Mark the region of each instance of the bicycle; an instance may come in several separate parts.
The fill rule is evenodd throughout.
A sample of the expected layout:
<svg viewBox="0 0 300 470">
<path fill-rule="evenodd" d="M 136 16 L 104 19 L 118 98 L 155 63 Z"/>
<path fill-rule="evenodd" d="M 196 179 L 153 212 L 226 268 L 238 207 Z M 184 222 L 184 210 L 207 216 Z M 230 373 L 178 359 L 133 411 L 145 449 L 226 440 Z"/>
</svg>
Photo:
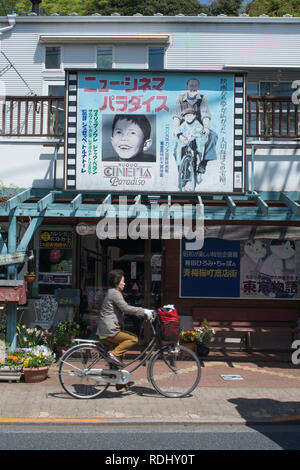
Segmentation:
<svg viewBox="0 0 300 470">
<path fill-rule="evenodd" d="M 113 362 L 108 355 L 109 348 L 101 341 L 80 339 L 74 340 L 78 343 L 66 351 L 60 359 L 59 372 L 59 380 L 64 390 L 73 397 L 81 399 L 89 399 L 98 397 L 106 391 L 109 385 L 126 384 L 130 381 L 131 374 L 148 361 L 147 378 L 157 392 L 166 397 L 173 398 L 183 397 L 191 393 L 198 385 L 201 375 L 201 366 L 198 358 L 194 352 L 179 343 L 163 345 L 161 341 L 158 315 L 155 315 L 155 320 L 151 324 L 153 337 L 143 351 L 123 369 L 117 369 Z M 126 369 L 138 362 L 130 371 Z"/>
<path fill-rule="evenodd" d="M 201 183 L 203 178 L 201 173 L 198 171 L 197 164 L 197 152 L 195 148 L 192 148 L 192 143 L 195 141 L 190 141 L 184 149 L 182 158 L 179 166 L 178 177 L 178 185 L 180 191 L 195 191 L 196 183 L 199 184 Z M 188 189 L 184 187 L 190 182 Z"/>
</svg>

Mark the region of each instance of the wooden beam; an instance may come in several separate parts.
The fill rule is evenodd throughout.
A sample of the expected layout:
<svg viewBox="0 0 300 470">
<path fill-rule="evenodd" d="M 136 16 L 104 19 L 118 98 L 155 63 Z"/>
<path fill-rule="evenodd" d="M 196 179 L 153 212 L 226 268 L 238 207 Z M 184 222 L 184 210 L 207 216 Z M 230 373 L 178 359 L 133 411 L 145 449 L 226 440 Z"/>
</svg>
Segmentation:
<svg viewBox="0 0 300 470">
<path fill-rule="evenodd" d="M 47 208 L 47 206 L 53 202 L 54 198 L 54 194 L 53 192 L 49 192 L 48 194 L 39 201 L 38 200 L 37 207 L 39 212 L 40 210 L 40 212 Z"/>
<path fill-rule="evenodd" d="M 231 197 L 227 195 L 225 195 L 225 197 L 226 203 L 229 209 L 233 216 L 237 215 L 236 214 L 236 207 L 237 207 L 235 203 L 232 198 L 233 197 Z"/>
<path fill-rule="evenodd" d="M 254 193 L 249 196 L 252 199 L 254 199 L 260 210 L 264 216 L 268 216 L 268 211 L 269 207 L 262 198 L 261 198 L 257 192 L 252 192 Z"/>
<path fill-rule="evenodd" d="M 292 213 L 298 216 L 300 215 L 300 205 L 293 200 L 287 195 L 285 193 L 281 192 L 280 195 L 280 200 L 285 204 L 291 209 Z"/>
<path fill-rule="evenodd" d="M 82 195 L 81 193 L 77 195 L 70 203 L 71 207 L 71 211 L 75 211 L 80 205 L 82 202 Z"/>
<path fill-rule="evenodd" d="M 30 197 L 31 193 L 31 189 L 27 189 L 23 191 L 9 199 L 8 200 L 6 203 L 8 211 L 12 210 L 13 209 Z"/>
</svg>

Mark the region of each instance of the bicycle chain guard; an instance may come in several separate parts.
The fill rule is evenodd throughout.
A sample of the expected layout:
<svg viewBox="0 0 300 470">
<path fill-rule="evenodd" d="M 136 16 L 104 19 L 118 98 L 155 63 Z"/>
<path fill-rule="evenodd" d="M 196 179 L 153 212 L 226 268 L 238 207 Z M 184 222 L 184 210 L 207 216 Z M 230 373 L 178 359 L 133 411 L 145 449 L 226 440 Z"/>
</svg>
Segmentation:
<svg viewBox="0 0 300 470">
<path fill-rule="evenodd" d="M 130 380 L 131 375 L 129 371 L 125 370 L 102 369 L 91 369 L 87 371 L 86 370 L 86 375 L 91 376 L 94 380 L 98 380 L 104 382 L 114 384 L 127 384 Z"/>
</svg>

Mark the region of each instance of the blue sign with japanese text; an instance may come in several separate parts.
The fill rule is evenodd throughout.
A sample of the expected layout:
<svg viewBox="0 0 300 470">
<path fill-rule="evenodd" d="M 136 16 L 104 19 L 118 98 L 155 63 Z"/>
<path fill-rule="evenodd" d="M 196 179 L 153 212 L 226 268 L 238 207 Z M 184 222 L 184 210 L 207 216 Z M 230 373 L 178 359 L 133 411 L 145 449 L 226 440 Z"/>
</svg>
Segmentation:
<svg viewBox="0 0 300 470">
<path fill-rule="evenodd" d="M 191 297 L 195 298 L 200 297 L 240 297 L 240 242 L 237 241 L 207 238 L 201 250 L 187 250 L 186 247 L 187 240 L 182 238 L 181 247 L 180 292 L 180 297 Z"/>
</svg>

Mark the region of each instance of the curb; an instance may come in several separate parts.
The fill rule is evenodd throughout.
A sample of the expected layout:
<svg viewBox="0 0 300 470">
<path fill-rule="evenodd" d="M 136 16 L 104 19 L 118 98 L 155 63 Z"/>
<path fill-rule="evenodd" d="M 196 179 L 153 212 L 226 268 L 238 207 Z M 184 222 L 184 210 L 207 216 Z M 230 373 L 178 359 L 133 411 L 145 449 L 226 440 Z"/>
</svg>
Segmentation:
<svg viewBox="0 0 300 470">
<path fill-rule="evenodd" d="M 192 419 L 188 420 L 184 419 L 171 418 L 167 420 L 164 418 L 159 419 L 129 418 L 59 418 L 55 417 L 51 418 L 0 418 L 0 425 L 41 425 L 45 424 L 60 425 L 70 425 L 74 424 L 91 425 L 99 425 L 99 424 L 107 426 L 116 425 L 136 426 L 151 425 L 168 425 L 173 424 L 190 427 L 198 425 L 244 425 L 248 426 L 259 425 L 269 425 L 296 424 L 300 424 L 300 419 L 299 415 L 294 417 L 256 418 L 252 419 L 248 419 L 227 417 L 215 419 L 207 417 L 200 419 Z"/>
</svg>

